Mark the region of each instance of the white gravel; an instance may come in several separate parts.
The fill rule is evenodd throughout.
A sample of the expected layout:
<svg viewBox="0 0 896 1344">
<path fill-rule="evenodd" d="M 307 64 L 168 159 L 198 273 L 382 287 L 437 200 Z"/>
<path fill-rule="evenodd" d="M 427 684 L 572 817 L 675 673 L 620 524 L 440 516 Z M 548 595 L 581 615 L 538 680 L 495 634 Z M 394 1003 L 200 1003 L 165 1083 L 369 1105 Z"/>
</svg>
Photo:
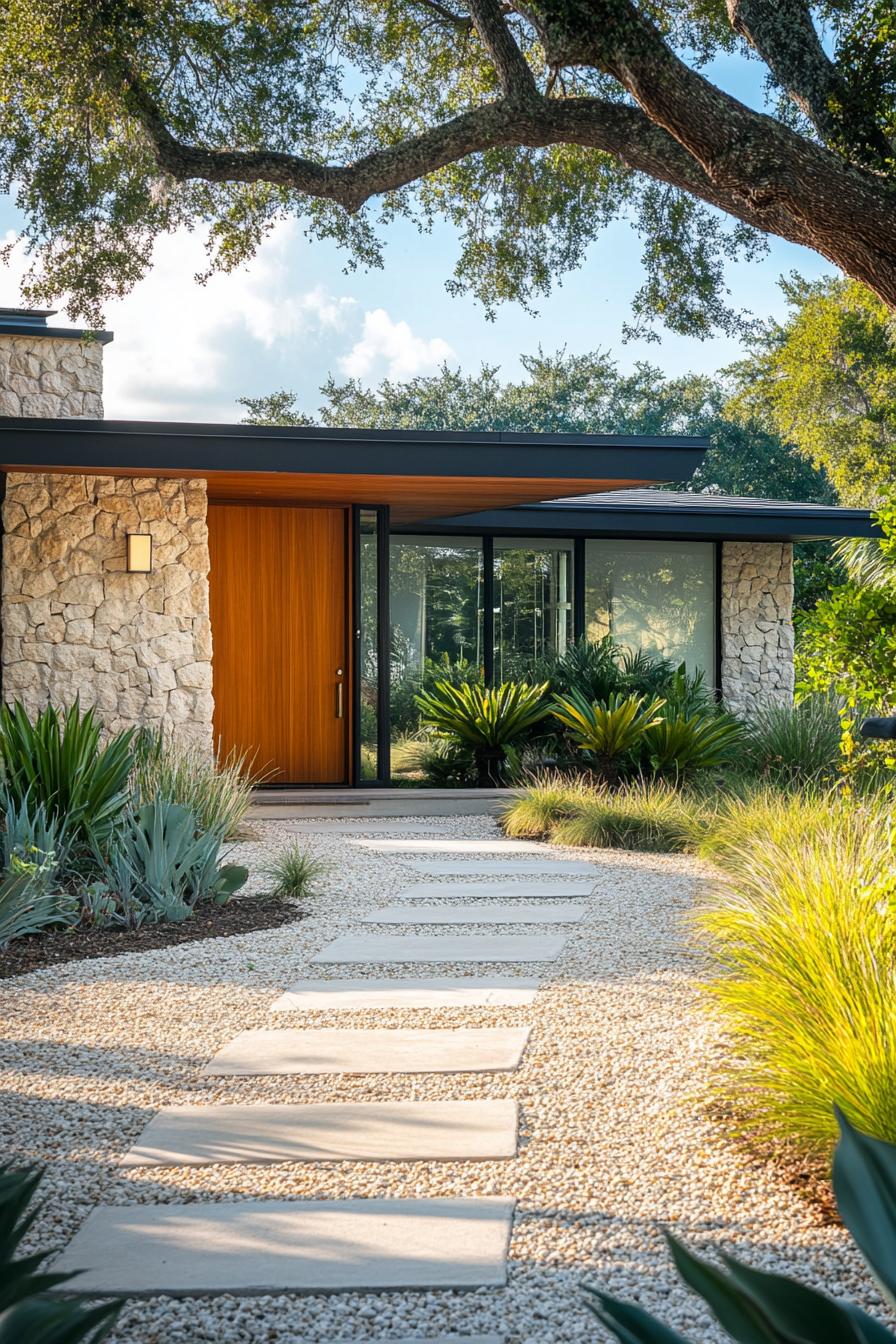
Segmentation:
<svg viewBox="0 0 896 1344">
<path fill-rule="evenodd" d="M 311 967 L 310 958 L 336 935 L 357 931 L 359 910 L 390 904 L 415 875 L 400 857 L 351 846 L 346 835 L 309 833 L 300 839 L 333 866 L 310 918 L 278 929 L 59 967 L 0 982 L 2 1018 L 0 1128 L 6 1157 L 48 1164 L 44 1208 L 28 1244 L 49 1247 L 65 1242 L 94 1204 L 283 1197 L 505 1195 L 518 1199 L 507 1288 L 476 1292 L 146 1301 L 129 1304 L 111 1340 L 157 1344 L 291 1344 L 501 1332 L 514 1344 L 548 1344 L 602 1338 L 600 1329 L 580 1301 L 578 1287 L 586 1279 L 645 1306 L 699 1342 L 719 1339 L 700 1303 L 676 1282 L 659 1232 L 664 1224 L 699 1248 L 718 1246 L 876 1309 L 880 1302 L 856 1252 L 841 1229 L 821 1226 L 810 1208 L 735 1147 L 701 1108 L 720 1037 L 698 1006 L 683 920 L 702 872 L 690 859 L 595 852 L 596 885 L 584 923 L 568 929 L 564 958 L 549 966 L 519 965 L 520 976 L 540 976 L 545 984 L 531 1007 L 270 1014 L 270 1003 L 292 980 L 340 976 L 340 968 Z M 158 1107 L 177 1103 L 479 1098 L 518 1098 L 523 1112 L 520 1151 L 516 1160 L 472 1163 L 320 1164 L 123 1171 L 114 1166 Z M 240 1078 L 200 1078 L 199 1067 L 237 1032 L 261 1026 L 530 1026 L 533 1034 L 521 1069 L 511 1074 Z M 236 847 L 234 857 L 257 869 L 275 849 L 297 838 L 287 823 L 259 822 L 255 841 Z M 452 837 L 486 838 L 498 832 L 487 817 L 460 817 L 445 828 Z M 350 976 L 432 975 L 432 967 L 351 967 Z M 469 973 L 468 966 L 444 966 L 445 976 Z"/>
</svg>

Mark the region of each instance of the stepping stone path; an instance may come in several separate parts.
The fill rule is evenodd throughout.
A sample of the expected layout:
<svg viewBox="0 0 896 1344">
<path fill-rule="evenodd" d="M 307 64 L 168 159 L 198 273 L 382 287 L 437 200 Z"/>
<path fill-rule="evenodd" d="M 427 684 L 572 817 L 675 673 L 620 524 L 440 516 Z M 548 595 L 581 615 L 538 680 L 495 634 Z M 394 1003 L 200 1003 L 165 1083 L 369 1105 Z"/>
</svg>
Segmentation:
<svg viewBox="0 0 896 1344">
<path fill-rule="evenodd" d="M 401 901 L 427 900 L 434 898 L 472 900 L 483 898 L 492 900 L 576 898 L 592 896 L 595 881 L 576 882 L 568 880 L 549 882 L 535 880 L 521 881 L 468 882 L 447 884 L 438 881 L 420 882 L 402 890 L 396 897 Z"/>
<path fill-rule="evenodd" d="M 89 1215 L 53 1269 L 63 1273 L 92 1266 L 77 1278 L 77 1291 L 89 1296 L 321 1293 L 402 1290 L 478 1289 L 504 1286 L 515 1201 L 505 1197 L 468 1198 L 361 1198 L 282 1201 L 273 1199 L 98 1207 Z M 498 1100 L 369 1101 L 311 1104 L 219 1104 L 167 1107 L 155 1115 L 121 1163 L 123 1169 L 307 1161 L 375 1162 L 493 1160 L 516 1156 L 519 1118 L 516 1101 Z M 591 896 L 598 874 L 587 862 L 552 859 L 549 847 L 524 841 L 465 841 L 440 833 L 446 822 L 315 818 L 288 822 L 289 830 L 354 835 L 388 835 L 393 838 L 354 841 L 360 848 L 405 856 L 410 866 L 433 877 L 496 877 L 495 882 L 419 882 L 396 894 L 397 903 L 367 912 L 364 923 L 557 924 L 579 921 L 586 907 L 553 899 Z M 245 1031 L 225 1045 L 200 1072 L 207 1077 L 331 1074 L 507 1072 L 519 1067 L 530 1028 L 453 1028 L 281 1029 Z M 308 979 L 291 984 L 271 1006 L 273 1012 L 532 1006 L 539 980 L 508 975 L 469 976 L 454 974 L 432 977 Z M 566 942 L 561 934 L 409 934 L 348 934 L 337 938 L 312 959 L 327 964 L 543 963 L 558 959 Z M 451 1336 L 424 1340 L 404 1338 L 394 1344 L 505 1344 L 502 1336 Z M 536 900 L 535 905 L 411 904 L 429 898 L 474 901 Z"/>
<path fill-rule="evenodd" d="M 508 1100 L 489 1101 L 381 1102 L 304 1105 L 197 1105 L 165 1108 L 153 1118 L 121 1163 L 123 1167 L 166 1166 L 325 1160 L 398 1161 L 512 1158 L 516 1153 L 518 1121 L 516 1102 Z"/>
<path fill-rule="evenodd" d="M 440 876 L 487 876 L 495 874 L 507 877 L 513 874 L 542 874 L 546 876 L 573 874 L 596 874 L 590 864 L 576 860 L 552 860 L 544 858 L 513 857 L 509 862 L 488 859 L 479 861 L 449 860 L 406 859 L 409 866 L 417 871 Z"/>
<path fill-rule="evenodd" d="M 518 1066 L 529 1036 L 529 1028 L 462 1028 L 450 1030 L 368 1029 L 259 1030 L 243 1032 L 227 1045 L 200 1071 L 205 1076 L 251 1076 L 303 1074 L 427 1073 L 512 1070 Z"/>
<path fill-rule="evenodd" d="M 385 907 L 368 911 L 363 917 L 363 923 L 384 924 L 564 924 L 580 922 L 587 908 L 580 904 L 536 904 L 514 905 L 498 904 L 487 906 L 455 905 L 414 905 L 409 903 Z"/>
<path fill-rule="evenodd" d="M 539 985 L 538 980 L 508 977 L 462 978 L 437 977 L 382 980 L 308 980 L 295 983 L 271 1005 L 271 1012 L 330 1010 L 359 1010 L 399 1008 L 425 1008 L 528 1005 L 534 1001 Z"/>
<path fill-rule="evenodd" d="M 245 1295 L 398 1289 L 467 1289 L 503 1285 L 514 1203 L 498 1197 L 470 1199 L 257 1201 L 99 1207 L 90 1214 L 56 1264 L 57 1272 L 68 1273 L 94 1266 L 78 1277 L 78 1292 L 88 1295 L 110 1296 L 238 1294 Z"/>
<path fill-rule="evenodd" d="M 483 963 L 536 963 L 556 960 L 566 943 L 563 938 L 534 935 L 345 935 L 335 940 L 311 960 L 319 964 L 389 964 L 412 963 L 428 964 Z"/>
</svg>

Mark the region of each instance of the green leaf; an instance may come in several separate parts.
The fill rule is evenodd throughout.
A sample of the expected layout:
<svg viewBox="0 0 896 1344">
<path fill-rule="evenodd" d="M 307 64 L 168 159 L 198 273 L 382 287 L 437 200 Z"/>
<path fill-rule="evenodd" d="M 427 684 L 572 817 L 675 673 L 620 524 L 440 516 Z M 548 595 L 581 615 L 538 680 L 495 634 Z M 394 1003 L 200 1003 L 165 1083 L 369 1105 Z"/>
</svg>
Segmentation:
<svg viewBox="0 0 896 1344">
<path fill-rule="evenodd" d="M 763 1310 L 772 1324 L 784 1337 L 799 1340 L 809 1339 L 827 1344 L 892 1344 L 893 1336 L 887 1328 L 857 1308 L 837 1301 L 788 1277 L 754 1269 L 731 1257 L 723 1254 L 722 1259 L 734 1282 L 761 1304 Z"/>
<path fill-rule="evenodd" d="M 832 1178 L 838 1210 L 869 1266 L 891 1303 L 896 1304 L 896 1145 L 863 1134 L 853 1127 L 839 1108 L 835 1108 L 841 1135 L 834 1156 Z"/>
<path fill-rule="evenodd" d="M 775 1328 L 762 1306 L 752 1296 L 714 1265 L 691 1252 L 670 1234 L 665 1234 L 677 1269 L 683 1280 L 704 1299 L 723 1328 L 739 1344 L 790 1344 L 795 1338 Z"/>
<path fill-rule="evenodd" d="M 623 1344 L 690 1344 L 687 1339 L 659 1321 L 639 1306 L 628 1303 L 602 1292 L 593 1286 L 585 1284 L 586 1304 L 608 1330 Z"/>
</svg>

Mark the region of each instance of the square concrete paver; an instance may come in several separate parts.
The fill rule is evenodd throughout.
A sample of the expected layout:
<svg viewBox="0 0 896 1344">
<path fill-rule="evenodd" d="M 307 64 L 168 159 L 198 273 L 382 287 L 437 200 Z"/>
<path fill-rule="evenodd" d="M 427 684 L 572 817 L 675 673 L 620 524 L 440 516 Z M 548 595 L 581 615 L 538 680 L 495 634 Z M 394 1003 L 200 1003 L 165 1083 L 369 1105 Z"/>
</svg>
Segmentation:
<svg viewBox="0 0 896 1344">
<path fill-rule="evenodd" d="M 317 964 L 390 964 L 525 963 L 554 961 L 562 952 L 566 942 L 563 936 L 506 934 L 480 935 L 430 935 L 426 934 L 384 935 L 361 934 L 340 936 L 311 959 Z"/>
<path fill-rule="evenodd" d="M 540 880 L 518 880 L 508 879 L 507 881 L 447 883 L 443 881 L 426 881 L 416 883 L 396 893 L 396 899 L 402 901 L 424 900 L 433 898 L 470 900 L 479 899 L 559 899 L 587 897 L 593 895 L 594 881 L 578 881 L 570 880 L 551 882 Z"/>
<path fill-rule="evenodd" d="M 290 1029 L 245 1031 L 225 1046 L 200 1070 L 204 1076 L 255 1076 L 299 1074 L 385 1074 L 508 1071 L 517 1068 L 528 1040 L 528 1028 L 466 1028 L 460 1029 Z"/>
<path fill-rule="evenodd" d="M 586 910 L 585 905 L 554 902 L 542 904 L 527 904 L 417 905 L 413 903 L 394 905 L 368 911 L 363 917 L 363 922 L 370 924 L 424 924 L 441 925 L 464 924 L 522 924 L 526 925 L 576 923 L 582 919 Z"/>
<path fill-rule="evenodd" d="M 77 1292 L 88 1296 L 208 1295 L 221 1294 L 245 1295 L 401 1289 L 468 1289 L 506 1284 L 506 1259 L 514 1202 L 486 1196 L 478 1199 L 366 1199 L 299 1201 L 252 1201 L 100 1207 L 92 1211 L 53 1268 L 65 1274 L 91 1266 L 76 1280 Z"/>
<path fill-rule="evenodd" d="M 379 980 L 360 979 L 299 981 L 292 985 L 270 1007 L 276 1012 L 302 1011 L 493 1006 L 524 1006 L 534 1001 L 540 982 L 534 979 L 491 976 L 483 978 L 465 977 L 450 978 L 444 977 Z"/>
<path fill-rule="evenodd" d="M 121 1162 L 122 1167 L 164 1166 L 315 1161 L 445 1161 L 497 1159 L 515 1157 L 517 1146 L 517 1104 L 512 1100 L 375 1102 L 292 1105 L 190 1105 L 166 1108 L 155 1115 Z"/>
<path fill-rule="evenodd" d="M 417 871 L 433 875 L 454 876 L 480 876 L 499 875 L 508 881 L 516 874 L 540 874 L 546 876 L 570 874 L 590 874 L 596 877 L 596 871 L 592 865 L 584 861 L 508 855 L 507 859 L 465 860 L 461 858 L 453 859 L 422 859 L 407 857 L 406 864 Z"/>
</svg>

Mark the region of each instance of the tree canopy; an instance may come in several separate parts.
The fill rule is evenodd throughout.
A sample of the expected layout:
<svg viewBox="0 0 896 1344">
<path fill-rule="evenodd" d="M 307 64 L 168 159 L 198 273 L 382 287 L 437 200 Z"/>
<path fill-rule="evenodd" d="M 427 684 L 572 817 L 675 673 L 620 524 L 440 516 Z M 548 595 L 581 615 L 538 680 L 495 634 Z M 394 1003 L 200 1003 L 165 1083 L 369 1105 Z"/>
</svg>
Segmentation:
<svg viewBox="0 0 896 1344">
<path fill-rule="evenodd" d="M 770 322 L 754 341 L 749 357 L 733 369 L 740 388 L 732 403 L 733 411 L 770 425 L 806 459 L 828 475 L 843 503 L 866 507 L 892 497 L 896 482 L 896 328 L 885 304 L 856 282 L 826 280 L 812 284 L 794 279 L 784 286 L 792 310 L 784 323 Z"/>
<path fill-rule="evenodd" d="M 373 390 L 352 379 L 341 383 L 331 377 L 321 390 L 322 404 L 313 415 L 299 405 L 296 394 L 283 390 L 261 398 L 241 398 L 249 423 L 393 429 L 458 429 L 533 432 L 706 435 L 712 445 L 692 481 L 678 485 L 692 490 L 833 503 L 835 496 L 825 474 L 803 459 L 748 412 L 735 416 L 727 411 L 727 387 L 724 378 L 697 375 L 669 378 L 651 364 L 639 363 L 631 373 L 621 373 L 612 357 L 601 351 L 577 355 L 561 352 L 520 357 L 525 376 L 516 381 L 503 381 L 498 367 L 485 365 L 472 375 L 445 366 L 436 374 L 402 382 L 386 380 Z"/>
<path fill-rule="evenodd" d="M 106 297 L 126 292 L 149 266 L 154 238 L 181 225 L 210 227 L 212 266 L 230 267 L 248 258 L 278 218 L 300 215 L 313 235 L 340 239 L 354 261 L 377 263 L 384 229 L 399 215 L 450 222 L 460 234 L 460 252 L 450 286 L 472 290 L 488 305 L 510 298 L 528 302 L 573 268 L 607 222 L 622 215 L 642 233 L 646 279 L 633 307 L 635 327 L 659 316 L 671 329 L 703 335 L 737 321 L 726 305 L 724 260 L 756 253 L 769 233 L 813 249 L 896 308 L 896 30 L 886 0 L 557 0 L 212 0 L 0 0 L 0 186 L 16 193 L 34 263 L 25 290 L 34 303 L 68 295 L 71 317 L 97 323 Z M 707 74 L 709 61 L 736 53 L 761 63 L 770 93 L 764 113 L 745 105 Z"/>
</svg>

